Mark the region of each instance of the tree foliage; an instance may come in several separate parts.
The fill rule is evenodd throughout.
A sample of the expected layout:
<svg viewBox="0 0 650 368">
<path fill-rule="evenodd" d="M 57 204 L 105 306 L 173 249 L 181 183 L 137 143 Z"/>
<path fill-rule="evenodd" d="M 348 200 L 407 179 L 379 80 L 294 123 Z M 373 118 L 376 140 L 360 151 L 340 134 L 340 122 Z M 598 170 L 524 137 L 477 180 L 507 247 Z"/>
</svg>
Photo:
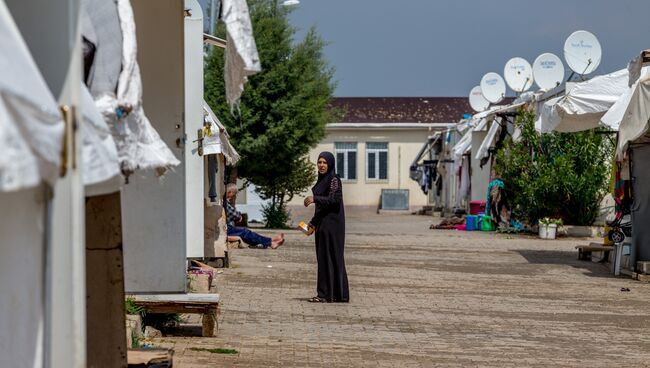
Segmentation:
<svg viewBox="0 0 650 368">
<path fill-rule="evenodd" d="M 250 77 L 241 99 L 240 110 L 232 113 L 226 101 L 225 94 L 223 50 L 216 48 L 207 56 L 205 72 L 205 99 L 226 126 L 233 144 L 242 157 L 238 165 L 238 175 L 255 184 L 263 199 L 270 199 L 274 210 L 267 213 L 285 212 L 285 203 L 308 188 L 315 178 L 315 166 L 304 159 L 309 152 L 325 135 L 325 125 L 333 121 L 333 112 L 327 107 L 334 91 L 333 70 L 324 58 L 323 49 L 325 44 L 313 28 L 308 31 L 302 41 L 294 42 L 295 28 L 291 27 L 288 20 L 288 9 L 271 0 L 248 0 L 255 37 L 263 71 Z M 217 32 L 223 37 L 225 33 L 222 25 Z"/>
<path fill-rule="evenodd" d="M 510 196 L 514 217 L 530 222 L 546 217 L 562 218 L 565 223 L 577 225 L 591 225 L 598 215 L 600 202 L 606 193 L 613 150 L 613 143 L 608 136 L 594 130 L 577 133 L 561 133 L 539 134 L 534 127 L 534 112 L 522 109 L 516 120 L 516 124 L 522 131 L 522 141 L 515 144 L 509 136 L 503 148 L 496 155 L 496 173 L 505 180 Z"/>
</svg>

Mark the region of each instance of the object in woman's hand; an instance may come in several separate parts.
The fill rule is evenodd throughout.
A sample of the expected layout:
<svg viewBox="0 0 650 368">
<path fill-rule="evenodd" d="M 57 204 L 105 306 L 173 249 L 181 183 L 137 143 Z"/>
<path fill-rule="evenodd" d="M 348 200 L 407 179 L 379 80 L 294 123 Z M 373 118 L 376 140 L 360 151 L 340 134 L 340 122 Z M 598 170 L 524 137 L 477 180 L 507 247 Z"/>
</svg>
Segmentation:
<svg viewBox="0 0 650 368">
<path fill-rule="evenodd" d="M 298 226 L 298 229 L 304 233 L 305 235 L 310 236 L 314 231 L 314 227 L 307 224 L 303 221 L 301 221 Z"/>
</svg>

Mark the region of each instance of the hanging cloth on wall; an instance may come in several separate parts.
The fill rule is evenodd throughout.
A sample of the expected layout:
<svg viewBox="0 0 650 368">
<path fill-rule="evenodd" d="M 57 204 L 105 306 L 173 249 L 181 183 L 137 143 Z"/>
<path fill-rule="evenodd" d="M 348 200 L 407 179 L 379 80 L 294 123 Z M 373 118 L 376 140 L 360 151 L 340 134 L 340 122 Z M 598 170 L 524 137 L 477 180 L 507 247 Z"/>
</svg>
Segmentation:
<svg viewBox="0 0 650 368">
<path fill-rule="evenodd" d="M 91 91 L 95 98 L 95 102 L 111 130 L 116 145 L 122 173 L 128 175 L 138 169 L 156 169 L 159 174 L 180 163 L 153 127 L 144 112 L 142 105 L 142 85 L 137 58 L 137 45 L 133 12 L 129 0 L 117 0 L 117 2 L 110 1 L 102 2 L 105 7 L 116 7 L 121 35 L 121 43 L 115 35 L 106 45 L 98 42 L 96 53 L 99 58 L 92 68 Z M 95 14 L 95 8 L 89 5 L 85 7 L 94 28 L 95 35 L 99 36 L 115 25 L 114 9 Z M 105 60 L 103 46 L 115 51 L 117 45 L 121 48 L 121 59 L 119 60 L 120 68 L 116 87 L 114 87 L 115 69 L 112 65 L 117 61 Z M 83 35 L 92 41 L 92 34 L 88 33 Z M 84 0 L 91 4 L 96 0 Z M 112 58 L 117 59 L 115 53 Z"/>
</svg>

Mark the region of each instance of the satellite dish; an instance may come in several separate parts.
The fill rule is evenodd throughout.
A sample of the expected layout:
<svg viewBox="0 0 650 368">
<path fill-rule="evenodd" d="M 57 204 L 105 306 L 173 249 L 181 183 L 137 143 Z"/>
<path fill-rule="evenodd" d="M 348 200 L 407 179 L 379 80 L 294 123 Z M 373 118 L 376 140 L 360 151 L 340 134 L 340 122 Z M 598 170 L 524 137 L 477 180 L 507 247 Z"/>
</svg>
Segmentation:
<svg viewBox="0 0 650 368">
<path fill-rule="evenodd" d="M 584 75 L 592 73 L 600 64 L 602 54 L 602 50 L 599 41 L 592 33 L 583 30 L 572 33 L 565 42 L 564 49 L 564 57 L 569 67 L 577 74 Z"/>
<path fill-rule="evenodd" d="M 542 90 L 549 90 L 555 88 L 563 82 L 565 70 L 562 62 L 560 58 L 554 54 L 550 53 L 545 53 L 538 56 L 533 63 L 532 69 L 535 82 Z"/>
<path fill-rule="evenodd" d="M 498 103 L 503 100 L 506 90 L 506 86 L 504 81 L 502 77 L 498 74 L 493 72 L 489 72 L 482 77 L 480 85 L 483 96 L 491 103 Z"/>
<path fill-rule="evenodd" d="M 281 4 L 284 6 L 292 6 L 299 5 L 300 1 L 298 0 L 286 0 Z"/>
<path fill-rule="evenodd" d="M 490 102 L 484 97 L 480 86 L 475 86 L 470 92 L 469 98 L 469 102 L 472 109 L 478 112 L 485 111 L 489 106 Z"/>
<path fill-rule="evenodd" d="M 504 67 L 504 74 L 505 80 L 511 89 L 516 92 L 523 92 L 528 90 L 533 85 L 533 74 L 531 65 L 524 58 L 516 57 L 509 60 Z"/>
</svg>

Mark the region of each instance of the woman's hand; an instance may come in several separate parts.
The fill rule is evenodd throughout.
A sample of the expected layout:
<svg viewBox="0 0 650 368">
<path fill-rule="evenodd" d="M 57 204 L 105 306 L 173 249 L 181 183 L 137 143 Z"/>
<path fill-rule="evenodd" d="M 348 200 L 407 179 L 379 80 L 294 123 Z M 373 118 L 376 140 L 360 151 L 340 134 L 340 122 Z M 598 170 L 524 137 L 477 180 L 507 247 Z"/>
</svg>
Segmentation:
<svg viewBox="0 0 650 368">
<path fill-rule="evenodd" d="M 304 206 L 307 207 L 313 203 L 314 203 L 314 201 L 313 196 L 309 196 L 305 198 L 304 202 Z"/>
</svg>

